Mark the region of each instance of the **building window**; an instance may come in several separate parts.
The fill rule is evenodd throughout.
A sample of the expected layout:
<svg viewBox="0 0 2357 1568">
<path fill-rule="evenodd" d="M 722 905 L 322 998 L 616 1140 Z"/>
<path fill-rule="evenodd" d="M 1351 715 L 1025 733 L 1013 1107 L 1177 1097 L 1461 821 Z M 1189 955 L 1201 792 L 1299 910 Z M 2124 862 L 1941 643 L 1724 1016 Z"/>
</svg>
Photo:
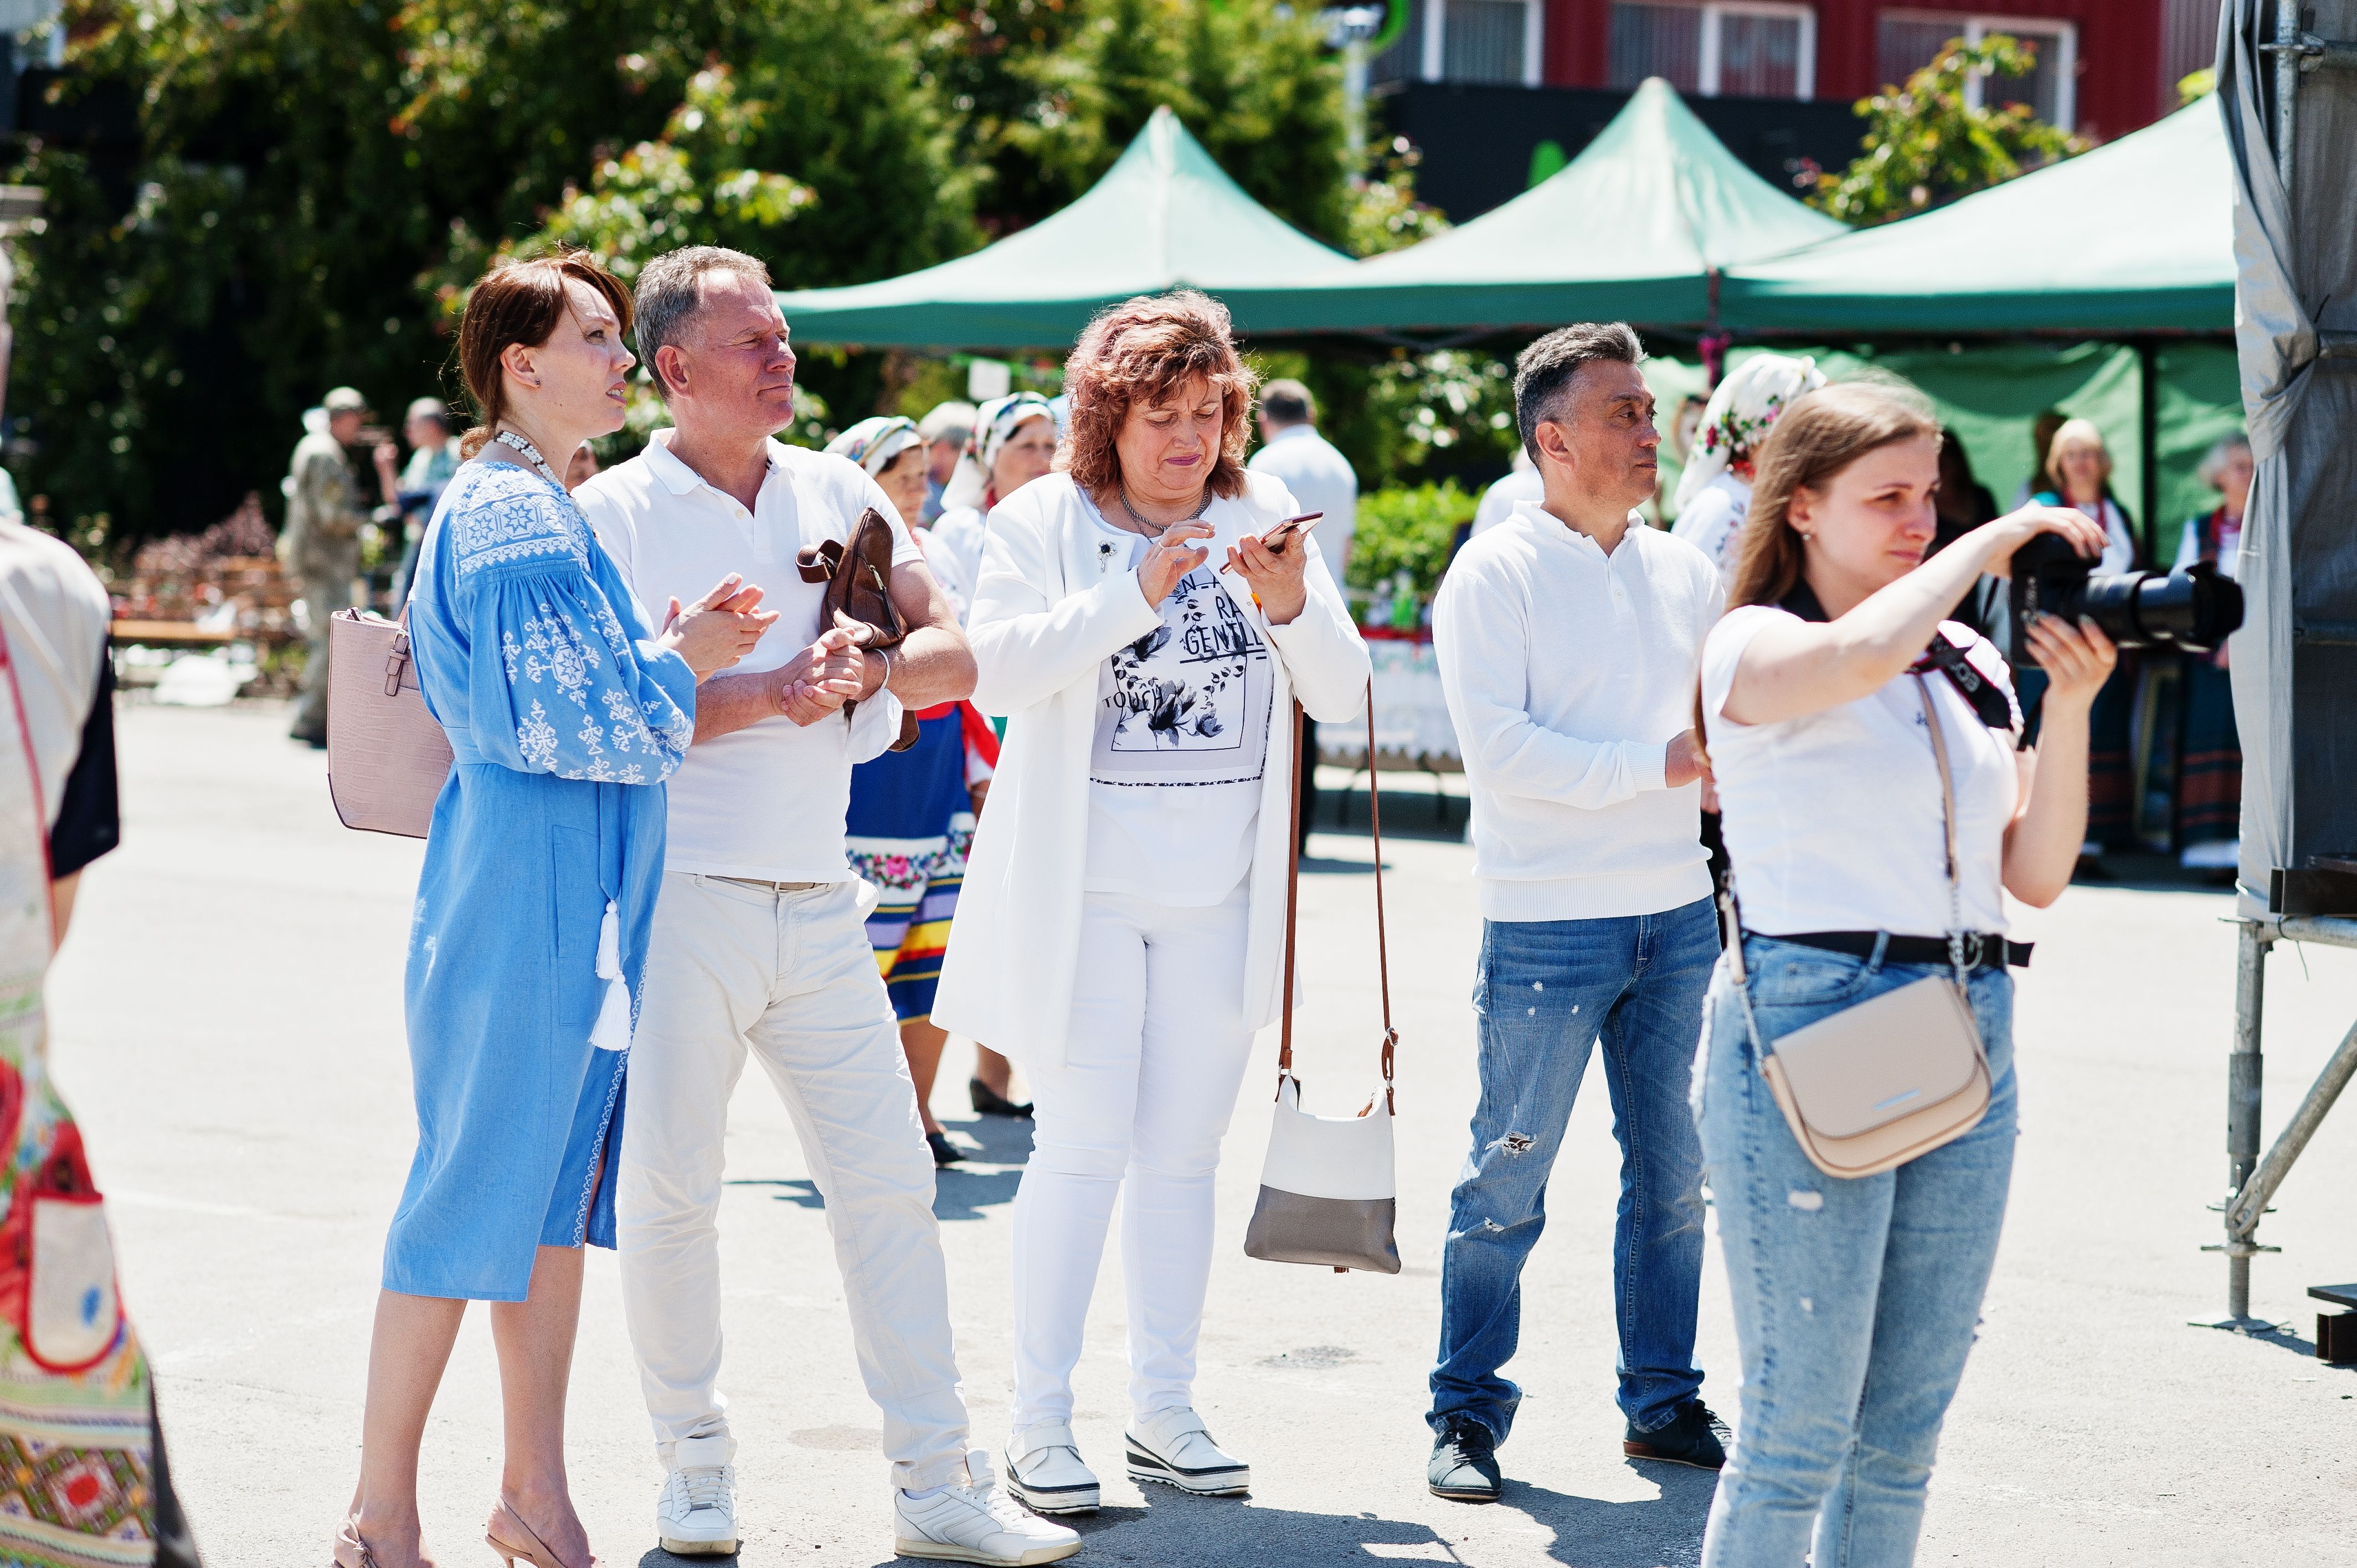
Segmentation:
<svg viewBox="0 0 2357 1568">
<path fill-rule="evenodd" d="M 1542 0 L 1409 0 L 1407 20 L 1396 43 L 1370 62 L 1370 81 L 1376 83 L 1420 81 L 1536 86 L 1541 81 Z"/>
<path fill-rule="evenodd" d="M 1610 10 L 1609 70 L 1612 85 L 1631 89 L 1651 76 L 1662 76 L 1684 92 L 1715 96 L 1808 99 L 1814 95 L 1815 18 L 1811 7 L 1758 0 L 1717 0 L 1698 5 L 1653 0 L 1616 0 Z"/>
<path fill-rule="evenodd" d="M 1969 46 L 2000 33 L 2035 48 L 2036 65 L 2024 77 L 1972 78 L 1966 88 L 1966 103 L 1976 108 L 1990 102 L 2025 102 L 2039 118 L 2068 131 L 2074 127 L 2076 60 L 2075 27 L 2067 22 L 2040 18 L 1908 11 L 1884 12 L 1878 20 L 1878 62 L 1882 81 L 1896 86 L 1935 59 L 1950 40 L 1961 38 Z"/>
</svg>

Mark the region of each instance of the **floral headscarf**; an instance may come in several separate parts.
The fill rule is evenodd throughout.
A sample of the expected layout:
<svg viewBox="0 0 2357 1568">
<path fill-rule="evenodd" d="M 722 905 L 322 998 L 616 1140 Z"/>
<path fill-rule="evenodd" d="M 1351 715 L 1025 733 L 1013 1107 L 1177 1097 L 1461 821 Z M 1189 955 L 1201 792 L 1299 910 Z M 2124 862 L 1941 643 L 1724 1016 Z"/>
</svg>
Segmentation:
<svg viewBox="0 0 2357 1568">
<path fill-rule="evenodd" d="M 1824 385 L 1827 380 L 1811 358 L 1762 353 L 1746 360 L 1719 383 L 1706 404 L 1680 479 L 1674 505 L 1682 512 L 1693 498 L 1736 462 L 1749 462 L 1785 408 L 1802 396 Z"/>
<path fill-rule="evenodd" d="M 916 424 L 906 417 L 878 415 L 865 419 L 845 429 L 825 446 L 827 452 L 857 462 L 871 478 L 879 477 L 906 449 L 924 444 Z"/>
<path fill-rule="evenodd" d="M 1000 449 L 1019 427 L 1036 419 L 1047 419 L 1053 428 L 1057 424 L 1055 413 L 1049 403 L 1037 392 L 1020 392 L 985 402 L 978 408 L 968 444 L 944 489 L 942 503 L 944 512 L 963 508 L 982 508 L 989 491 L 991 471 Z"/>
</svg>

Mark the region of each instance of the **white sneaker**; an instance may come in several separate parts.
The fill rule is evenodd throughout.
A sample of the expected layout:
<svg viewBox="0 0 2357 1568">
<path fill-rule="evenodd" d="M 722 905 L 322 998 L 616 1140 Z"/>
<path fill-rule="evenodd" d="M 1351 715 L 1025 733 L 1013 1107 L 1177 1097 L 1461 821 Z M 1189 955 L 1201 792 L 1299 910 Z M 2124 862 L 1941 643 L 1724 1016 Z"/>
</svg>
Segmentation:
<svg viewBox="0 0 2357 1568">
<path fill-rule="evenodd" d="M 682 1440 L 675 1444 L 672 1467 L 659 1497 L 656 1519 L 662 1549 L 676 1555 L 726 1555 L 737 1552 L 739 1543 L 734 1511 L 733 1479 L 733 1441 L 726 1435 Z"/>
<path fill-rule="evenodd" d="M 1068 1423 L 1050 1420 L 1019 1430 L 1010 1436 L 1005 1452 L 1007 1489 L 1032 1510 L 1049 1515 L 1092 1512 L 1100 1506 L 1099 1480 L 1081 1458 Z"/>
<path fill-rule="evenodd" d="M 1082 1541 L 1075 1530 L 1029 1514 L 998 1486 L 985 1452 L 977 1449 L 968 1454 L 968 1484 L 949 1486 L 920 1500 L 895 1488 L 895 1551 L 899 1555 L 987 1564 L 1028 1565 L 1056 1562 L 1079 1552 Z"/>
<path fill-rule="evenodd" d="M 1220 1449 L 1192 1409 L 1180 1407 L 1134 1422 L 1126 1436 L 1128 1474 L 1133 1480 L 1163 1482 L 1197 1495 L 1223 1497 L 1250 1491 L 1250 1467 Z"/>
</svg>

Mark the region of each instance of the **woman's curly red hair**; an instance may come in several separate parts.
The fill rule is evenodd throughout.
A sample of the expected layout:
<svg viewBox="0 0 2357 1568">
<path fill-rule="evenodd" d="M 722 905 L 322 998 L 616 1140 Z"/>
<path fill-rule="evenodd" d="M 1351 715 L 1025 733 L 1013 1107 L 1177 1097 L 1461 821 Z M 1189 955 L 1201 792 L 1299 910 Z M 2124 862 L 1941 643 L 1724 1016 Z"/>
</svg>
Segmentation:
<svg viewBox="0 0 2357 1568">
<path fill-rule="evenodd" d="M 1070 399 L 1069 426 L 1055 462 L 1084 490 L 1096 491 L 1121 483 L 1116 438 L 1133 406 L 1151 407 L 1171 401 L 1192 383 L 1202 382 L 1220 393 L 1222 408 L 1222 440 L 1209 483 L 1214 496 L 1232 498 L 1243 489 L 1249 413 L 1258 377 L 1242 360 L 1233 341 L 1231 315 L 1222 303 L 1195 290 L 1180 290 L 1159 295 L 1135 297 L 1099 314 L 1082 333 L 1066 364 L 1065 391 Z"/>
</svg>

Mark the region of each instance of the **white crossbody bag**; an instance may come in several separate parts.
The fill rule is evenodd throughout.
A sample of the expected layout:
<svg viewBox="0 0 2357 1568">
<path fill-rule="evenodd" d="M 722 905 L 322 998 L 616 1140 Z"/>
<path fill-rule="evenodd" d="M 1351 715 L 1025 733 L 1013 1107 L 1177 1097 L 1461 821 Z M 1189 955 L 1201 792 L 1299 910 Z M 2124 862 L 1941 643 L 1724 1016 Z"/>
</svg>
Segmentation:
<svg viewBox="0 0 2357 1568">
<path fill-rule="evenodd" d="M 1797 1142 L 1813 1165 L 1828 1176 L 1853 1178 L 1880 1174 L 1936 1149 L 1970 1131 L 1986 1112 L 1992 1079 L 1967 993 L 1953 777 L 1943 729 L 1923 676 L 1916 677 L 1941 782 L 1950 919 L 1948 940 L 1953 975 L 1933 975 L 1876 996 L 1778 1037 L 1770 1052 L 1753 1016 L 1743 964 L 1742 935 L 1729 876 L 1727 954 L 1739 1004 L 1763 1074 Z"/>
<path fill-rule="evenodd" d="M 1246 1254 L 1258 1259 L 1396 1274 L 1402 1267 L 1394 1240 L 1394 1062 L 1397 1036 L 1391 1019 L 1383 898 L 1383 861 L 1371 682 L 1367 708 L 1368 766 L 1374 864 L 1378 966 L 1383 1025 L 1380 1053 L 1382 1085 L 1357 1114 L 1342 1118 L 1318 1117 L 1301 1109 L 1301 1084 L 1293 1072 L 1292 1047 L 1300 843 L 1301 714 L 1297 702 L 1293 707 L 1296 744 L 1285 940 L 1282 1023 L 1276 1102 L 1259 1194 L 1244 1243 Z"/>
</svg>

